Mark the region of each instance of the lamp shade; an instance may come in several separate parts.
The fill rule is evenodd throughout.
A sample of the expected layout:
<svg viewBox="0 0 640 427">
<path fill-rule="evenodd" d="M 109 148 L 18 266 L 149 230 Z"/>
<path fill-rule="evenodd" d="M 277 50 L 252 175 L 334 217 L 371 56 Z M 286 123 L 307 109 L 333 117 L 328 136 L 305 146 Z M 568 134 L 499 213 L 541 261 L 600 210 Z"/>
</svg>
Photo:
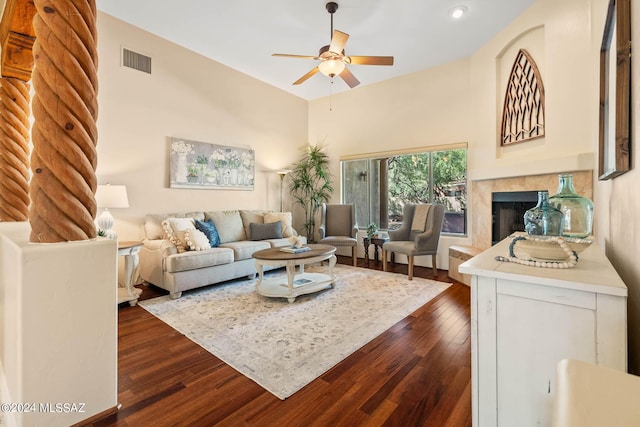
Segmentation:
<svg viewBox="0 0 640 427">
<path fill-rule="evenodd" d="M 98 187 L 95 195 L 97 206 L 100 208 L 128 208 L 129 206 L 126 188 L 125 185 L 108 185 L 98 185 Z"/>
<path fill-rule="evenodd" d="M 344 62 L 340 60 L 330 59 L 331 60 L 326 60 L 322 62 L 318 65 L 318 69 L 319 69 L 321 73 L 329 77 L 333 77 L 340 74 L 344 70 L 345 66 Z"/>
<path fill-rule="evenodd" d="M 279 170 L 275 172 L 280 176 L 281 179 L 285 179 L 284 178 L 287 174 L 291 172 L 290 170 Z"/>
</svg>

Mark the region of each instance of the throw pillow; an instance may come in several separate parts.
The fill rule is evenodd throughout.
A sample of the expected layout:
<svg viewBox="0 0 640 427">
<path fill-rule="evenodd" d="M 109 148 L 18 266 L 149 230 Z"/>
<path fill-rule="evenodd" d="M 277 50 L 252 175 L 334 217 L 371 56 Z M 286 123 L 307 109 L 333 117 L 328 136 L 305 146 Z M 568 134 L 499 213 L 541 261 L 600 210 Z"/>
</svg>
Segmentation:
<svg viewBox="0 0 640 427">
<path fill-rule="evenodd" d="M 211 249 L 211 245 L 206 235 L 201 231 L 197 229 L 187 229 L 184 234 L 187 248 L 193 251 L 201 251 Z"/>
<path fill-rule="evenodd" d="M 282 238 L 282 223 L 279 221 L 271 223 L 266 224 L 254 223 L 250 223 L 250 240 L 254 241 L 270 239 L 278 239 Z"/>
<path fill-rule="evenodd" d="M 417 204 L 414 209 L 414 213 L 411 230 L 413 231 L 417 231 L 421 233 L 425 231 L 426 226 L 426 222 L 430 208 L 430 204 Z"/>
<path fill-rule="evenodd" d="M 178 252 L 186 252 L 186 242 L 184 236 L 184 232 L 189 229 L 195 229 L 194 220 L 191 218 L 168 218 L 162 222 L 162 223 L 167 239 L 171 241 L 177 248 Z"/>
<path fill-rule="evenodd" d="M 250 223 L 257 223 L 261 224 L 264 223 L 264 218 L 263 216 L 266 211 L 262 210 L 240 210 L 240 214 L 242 221 L 246 237 L 250 239 Z"/>
<path fill-rule="evenodd" d="M 239 210 L 233 210 L 231 211 L 214 211 L 205 213 L 205 218 L 207 219 L 211 218 L 213 221 L 219 234 L 221 243 L 226 243 L 247 240 Z"/>
<path fill-rule="evenodd" d="M 292 224 L 292 216 L 291 212 L 268 212 L 264 214 L 264 223 L 271 223 L 279 221 L 282 223 L 282 236 L 286 238 L 287 237 L 296 236 L 297 232 L 293 229 Z"/>
<path fill-rule="evenodd" d="M 195 226 L 199 231 L 203 232 L 208 239 L 211 247 L 216 247 L 220 245 L 220 238 L 217 230 L 213 220 L 209 219 L 207 221 L 203 221 L 195 220 Z"/>
</svg>

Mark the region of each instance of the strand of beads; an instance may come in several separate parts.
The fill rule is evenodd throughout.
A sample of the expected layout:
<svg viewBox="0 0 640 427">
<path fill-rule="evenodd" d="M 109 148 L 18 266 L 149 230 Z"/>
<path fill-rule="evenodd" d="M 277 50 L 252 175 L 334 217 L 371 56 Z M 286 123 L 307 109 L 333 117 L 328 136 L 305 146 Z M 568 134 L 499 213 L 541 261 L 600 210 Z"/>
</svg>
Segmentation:
<svg viewBox="0 0 640 427">
<path fill-rule="evenodd" d="M 577 264 L 578 256 L 576 252 L 572 250 L 562 237 L 549 237 L 547 236 L 543 238 L 529 237 L 518 237 L 514 238 L 509 247 L 510 257 L 497 256 L 495 259 L 502 262 L 510 262 L 530 266 L 546 268 L 557 268 L 561 269 L 572 268 Z M 517 258 L 514 253 L 514 248 L 518 240 L 527 240 L 527 239 L 535 241 L 556 242 L 565 252 L 567 256 L 566 261 L 546 261 Z"/>
</svg>

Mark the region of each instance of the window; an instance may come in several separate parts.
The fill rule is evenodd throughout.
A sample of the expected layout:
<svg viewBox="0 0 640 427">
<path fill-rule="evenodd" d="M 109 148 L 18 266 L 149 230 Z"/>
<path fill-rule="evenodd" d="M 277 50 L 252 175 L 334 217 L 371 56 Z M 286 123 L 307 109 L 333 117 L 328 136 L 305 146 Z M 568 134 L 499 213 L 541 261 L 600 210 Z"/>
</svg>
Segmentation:
<svg viewBox="0 0 640 427">
<path fill-rule="evenodd" d="M 457 235 L 466 235 L 467 161 L 467 149 L 456 147 L 449 149 L 440 148 L 433 151 L 423 150 L 413 153 L 387 153 L 383 155 L 341 160 L 343 203 L 355 203 L 358 223 L 361 229 L 374 222 L 382 229 L 396 229 L 402 222 L 403 207 L 407 203 L 439 203 L 445 205 L 445 217 L 442 232 Z"/>
</svg>

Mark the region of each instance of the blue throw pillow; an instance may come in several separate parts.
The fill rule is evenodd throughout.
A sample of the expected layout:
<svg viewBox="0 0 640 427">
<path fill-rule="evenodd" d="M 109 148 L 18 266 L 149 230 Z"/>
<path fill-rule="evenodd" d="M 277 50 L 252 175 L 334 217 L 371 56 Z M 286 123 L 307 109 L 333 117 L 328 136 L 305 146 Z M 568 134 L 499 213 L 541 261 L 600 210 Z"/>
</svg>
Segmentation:
<svg viewBox="0 0 640 427">
<path fill-rule="evenodd" d="M 219 234 L 212 219 L 208 219 L 204 222 L 199 220 L 195 220 L 195 227 L 206 235 L 210 243 L 212 248 L 220 245 L 220 239 Z"/>
</svg>

